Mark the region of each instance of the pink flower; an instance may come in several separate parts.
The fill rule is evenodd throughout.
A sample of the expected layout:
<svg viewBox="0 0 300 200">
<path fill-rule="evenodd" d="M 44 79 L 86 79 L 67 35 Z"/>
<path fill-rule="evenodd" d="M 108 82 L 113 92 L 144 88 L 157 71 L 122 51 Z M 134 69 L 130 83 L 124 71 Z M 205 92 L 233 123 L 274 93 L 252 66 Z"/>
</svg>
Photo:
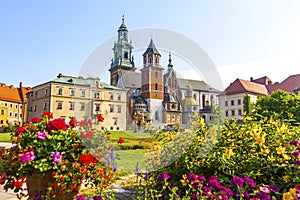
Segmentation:
<svg viewBox="0 0 300 200">
<path fill-rule="evenodd" d="M 264 187 L 260 187 L 260 191 L 265 192 L 263 193 L 269 194 L 270 192 L 270 191 L 269 187 L 265 186 Z"/>
<path fill-rule="evenodd" d="M 38 139 L 41 140 L 45 140 L 48 134 L 48 132 L 44 131 L 43 132 L 37 131 L 36 134 Z"/>
<path fill-rule="evenodd" d="M 22 153 L 21 160 L 23 163 L 28 162 L 34 160 L 35 156 L 33 151 L 29 151 L 31 152 L 25 152 L 23 155 Z"/>
<path fill-rule="evenodd" d="M 52 158 L 54 162 L 58 163 L 61 162 L 62 158 L 62 156 L 60 152 L 51 152 L 51 158 Z"/>
</svg>

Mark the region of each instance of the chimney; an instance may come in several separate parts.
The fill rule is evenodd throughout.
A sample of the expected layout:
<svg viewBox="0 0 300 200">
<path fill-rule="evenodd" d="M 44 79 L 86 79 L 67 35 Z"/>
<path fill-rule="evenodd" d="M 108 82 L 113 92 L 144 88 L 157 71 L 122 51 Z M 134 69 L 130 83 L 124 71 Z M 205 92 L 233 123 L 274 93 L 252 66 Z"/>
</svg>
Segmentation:
<svg viewBox="0 0 300 200">
<path fill-rule="evenodd" d="M 19 85 L 20 89 L 22 89 L 22 82 L 20 82 Z"/>
<path fill-rule="evenodd" d="M 253 77 L 250 77 L 250 81 L 253 82 Z"/>
</svg>

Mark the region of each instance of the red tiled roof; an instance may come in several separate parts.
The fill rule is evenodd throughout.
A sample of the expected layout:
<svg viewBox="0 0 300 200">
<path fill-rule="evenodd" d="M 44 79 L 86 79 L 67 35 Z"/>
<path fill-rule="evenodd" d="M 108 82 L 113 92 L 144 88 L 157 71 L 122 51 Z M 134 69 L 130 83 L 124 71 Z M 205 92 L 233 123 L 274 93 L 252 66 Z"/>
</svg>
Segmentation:
<svg viewBox="0 0 300 200">
<path fill-rule="evenodd" d="M 260 84 L 253 82 L 241 79 L 237 79 L 227 87 L 220 95 L 225 95 L 241 93 L 247 93 L 247 92 L 266 95 L 268 94 L 268 91 L 265 85 Z"/>
<path fill-rule="evenodd" d="M 292 75 L 287 78 L 282 82 L 280 83 L 276 83 L 271 85 L 267 85 L 268 90 L 271 94 L 274 91 L 278 90 L 282 90 L 287 92 L 294 93 L 295 88 L 296 89 L 299 89 L 300 85 L 300 74 L 295 74 L 297 75 Z"/>
<path fill-rule="evenodd" d="M 266 76 L 259 78 L 252 81 L 253 82 L 261 84 L 266 85 L 272 84 L 272 82 L 270 78 Z"/>
<path fill-rule="evenodd" d="M 8 86 L 4 84 L 0 84 L 0 100 L 8 101 L 12 102 L 21 103 L 24 101 L 25 102 L 27 102 L 26 93 L 32 89 L 29 87 L 22 87 L 21 89 L 13 86 Z"/>
</svg>

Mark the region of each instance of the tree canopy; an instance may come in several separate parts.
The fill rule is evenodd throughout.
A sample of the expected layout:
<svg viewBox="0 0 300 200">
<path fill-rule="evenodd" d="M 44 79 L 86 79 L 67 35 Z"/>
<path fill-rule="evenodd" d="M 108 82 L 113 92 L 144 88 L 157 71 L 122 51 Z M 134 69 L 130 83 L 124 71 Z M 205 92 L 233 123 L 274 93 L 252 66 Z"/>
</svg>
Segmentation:
<svg viewBox="0 0 300 200">
<path fill-rule="evenodd" d="M 294 94 L 280 90 L 276 91 L 274 91 L 271 95 L 261 96 L 259 96 L 257 101 L 254 107 L 254 109 L 251 115 L 253 115 L 259 117 L 266 117 L 276 119 L 288 120 L 294 123 L 300 123 L 300 95 Z"/>
</svg>

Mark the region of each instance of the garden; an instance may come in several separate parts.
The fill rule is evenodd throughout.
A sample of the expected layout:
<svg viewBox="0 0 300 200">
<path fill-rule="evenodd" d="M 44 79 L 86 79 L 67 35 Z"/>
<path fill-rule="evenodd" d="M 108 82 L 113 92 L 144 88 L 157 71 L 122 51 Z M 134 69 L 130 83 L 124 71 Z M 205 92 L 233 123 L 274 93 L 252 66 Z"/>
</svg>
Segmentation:
<svg viewBox="0 0 300 200">
<path fill-rule="evenodd" d="M 269 96 L 259 97 L 257 104 L 247 105 L 245 116 L 242 120 L 223 120 L 219 118 L 213 123 L 205 123 L 202 117 L 195 117 L 190 131 L 166 132 L 161 130 L 153 133 L 138 133 L 127 131 L 98 131 L 93 129 L 91 121 L 76 122 L 74 119 L 67 122 L 61 119 L 51 119 L 51 113 L 46 114 L 42 119 L 34 119 L 11 134 L 11 141 L 14 145 L 9 149 L 2 149 L 0 155 L 0 184 L 3 184 L 5 189 L 12 189 L 21 197 L 23 193 L 29 192 L 30 199 L 126 199 L 112 189 L 117 182 L 121 184 L 121 188 L 131 193 L 132 199 L 251 199 L 280 199 L 289 200 L 300 199 L 300 129 L 299 125 L 300 105 L 300 96 L 279 91 Z M 40 178 L 49 180 L 42 187 L 30 186 L 31 179 L 37 180 Z M 127 177 L 124 182 L 120 183 L 123 177 Z M 23 187 L 26 181 L 27 188 Z"/>
</svg>

